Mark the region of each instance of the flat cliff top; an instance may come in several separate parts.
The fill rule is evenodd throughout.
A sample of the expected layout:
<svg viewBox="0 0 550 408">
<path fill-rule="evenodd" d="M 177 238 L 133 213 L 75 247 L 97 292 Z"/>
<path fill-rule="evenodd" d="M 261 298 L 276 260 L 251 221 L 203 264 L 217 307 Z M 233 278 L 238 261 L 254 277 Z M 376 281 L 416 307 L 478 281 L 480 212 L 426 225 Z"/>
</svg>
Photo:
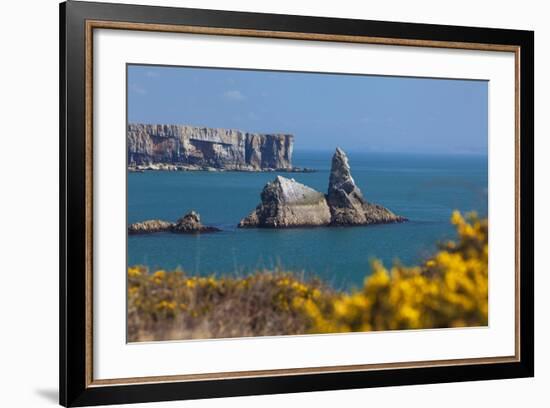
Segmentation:
<svg viewBox="0 0 550 408">
<path fill-rule="evenodd" d="M 171 129 L 173 130 L 177 129 L 179 130 L 203 132 L 207 131 L 214 133 L 226 133 L 258 135 L 265 135 L 285 137 L 293 137 L 293 134 L 284 132 L 253 132 L 240 129 L 231 128 L 213 127 L 196 125 L 182 124 L 163 124 L 131 122 L 132 123 L 128 123 L 128 131 L 144 130 L 148 129 L 153 130 L 156 132 L 163 131 L 165 132 Z"/>
</svg>

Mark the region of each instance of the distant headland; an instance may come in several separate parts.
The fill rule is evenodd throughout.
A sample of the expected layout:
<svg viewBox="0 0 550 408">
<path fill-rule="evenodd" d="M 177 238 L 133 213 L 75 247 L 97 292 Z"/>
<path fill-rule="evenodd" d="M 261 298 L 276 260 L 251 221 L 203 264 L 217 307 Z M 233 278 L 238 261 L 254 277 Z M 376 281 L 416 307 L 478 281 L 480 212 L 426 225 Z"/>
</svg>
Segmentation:
<svg viewBox="0 0 550 408">
<path fill-rule="evenodd" d="M 127 162 L 129 171 L 162 170 L 250 171 L 309 172 L 314 170 L 294 167 L 292 163 L 294 136 L 290 134 L 267 134 L 253 133 L 230 129 L 200 127 L 181 125 L 130 123 L 127 129 Z"/>
</svg>

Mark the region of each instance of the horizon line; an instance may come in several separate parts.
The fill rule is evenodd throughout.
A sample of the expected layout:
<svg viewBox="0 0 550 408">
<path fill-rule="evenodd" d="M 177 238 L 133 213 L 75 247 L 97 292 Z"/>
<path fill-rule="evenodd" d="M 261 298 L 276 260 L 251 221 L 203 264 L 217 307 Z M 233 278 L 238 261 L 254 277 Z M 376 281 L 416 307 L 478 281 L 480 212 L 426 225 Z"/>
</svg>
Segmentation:
<svg viewBox="0 0 550 408">
<path fill-rule="evenodd" d="M 442 151 L 414 151 L 406 150 L 408 151 L 390 150 L 367 150 L 343 148 L 341 146 L 337 146 L 333 148 L 298 148 L 294 147 L 293 153 L 300 152 L 330 153 L 333 153 L 336 148 L 339 147 L 347 153 L 363 153 L 386 154 L 420 155 L 440 155 L 463 156 L 481 156 L 488 157 L 488 152 L 472 152 L 462 151 L 458 152 Z"/>
</svg>

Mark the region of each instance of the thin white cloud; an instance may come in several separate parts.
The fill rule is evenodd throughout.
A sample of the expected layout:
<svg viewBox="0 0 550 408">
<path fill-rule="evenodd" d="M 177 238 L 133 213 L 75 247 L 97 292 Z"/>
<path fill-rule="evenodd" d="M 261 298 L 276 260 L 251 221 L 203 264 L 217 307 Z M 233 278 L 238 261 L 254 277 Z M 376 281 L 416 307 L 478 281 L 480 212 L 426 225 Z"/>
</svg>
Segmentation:
<svg viewBox="0 0 550 408">
<path fill-rule="evenodd" d="M 254 112 L 249 112 L 248 115 L 248 119 L 256 121 L 256 120 L 260 120 L 260 116 L 258 115 Z"/>
<path fill-rule="evenodd" d="M 160 73 L 156 71 L 146 71 L 145 74 L 147 77 L 152 78 L 156 78 L 160 77 Z"/>
<path fill-rule="evenodd" d="M 147 95 L 147 93 L 148 93 L 146 89 L 134 83 L 130 83 L 132 84 L 129 84 L 129 89 L 134 93 L 142 95 Z"/>
<path fill-rule="evenodd" d="M 223 93 L 223 98 L 230 101 L 242 101 L 246 99 L 245 95 L 244 95 L 238 90 L 229 90 Z"/>
</svg>

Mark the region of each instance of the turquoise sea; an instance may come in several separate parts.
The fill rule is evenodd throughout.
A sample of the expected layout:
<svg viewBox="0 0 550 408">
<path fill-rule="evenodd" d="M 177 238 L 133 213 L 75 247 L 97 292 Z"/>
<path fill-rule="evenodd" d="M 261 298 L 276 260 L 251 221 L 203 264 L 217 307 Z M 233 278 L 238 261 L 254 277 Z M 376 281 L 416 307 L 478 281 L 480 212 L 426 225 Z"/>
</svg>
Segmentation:
<svg viewBox="0 0 550 408">
<path fill-rule="evenodd" d="M 221 228 L 223 232 L 198 235 L 182 235 L 166 233 L 128 237 L 128 265 L 142 264 L 154 268 L 173 269 L 178 267 L 190 274 L 245 274 L 258 269 L 279 267 L 299 273 L 316 274 L 335 287 L 348 289 L 362 284 L 364 277 L 370 272 L 369 261 L 377 257 L 388 265 L 397 260 L 405 264 L 418 263 L 434 252 L 438 241 L 454 237 L 454 231 L 448 220 L 454 208 L 463 211 L 475 210 L 483 216 L 487 215 L 487 156 L 455 156 L 348 152 L 353 177 L 367 200 L 380 204 L 409 219 L 407 223 L 360 227 L 316 228 L 277 230 L 236 228 L 239 220 L 251 212 L 260 201 L 260 193 L 264 185 L 278 174 L 289 177 L 323 192 L 327 189 L 332 152 L 313 152 L 295 151 L 293 165 L 317 169 L 315 173 L 184 172 L 160 172 L 128 173 L 128 223 L 152 219 L 175 220 L 192 209 L 199 212 L 203 223 Z"/>
</svg>

